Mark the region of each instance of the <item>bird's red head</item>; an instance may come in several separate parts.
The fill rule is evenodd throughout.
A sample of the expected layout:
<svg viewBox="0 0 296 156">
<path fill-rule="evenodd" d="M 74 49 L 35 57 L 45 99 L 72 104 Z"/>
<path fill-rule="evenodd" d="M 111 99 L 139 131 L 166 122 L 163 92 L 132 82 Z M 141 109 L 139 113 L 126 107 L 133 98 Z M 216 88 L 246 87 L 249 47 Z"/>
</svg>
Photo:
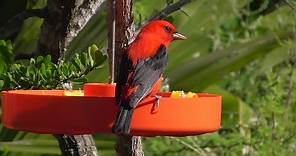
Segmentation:
<svg viewBox="0 0 296 156">
<path fill-rule="evenodd" d="M 157 51 L 160 47 L 162 44 L 166 47 L 168 47 L 171 42 L 175 40 L 183 40 L 187 38 L 183 35 L 177 32 L 175 27 L 170 23 L 166 21 L 162 20 L 156 20 L 150 22 L 143 27 L 138 35 L 134 41 L 130 45 L 128 50 L 129 56 L 133 62 L 135 64 L 136 64 L 138 60 L 147 58 L 153 56 Z"/>
<path fill-rule="evenodd" d="M 172 41 L 177 40 L 183 40 L 187 38 L 183 35 L 179 33 L 177 33 L 176 29 L 172 24 L 167 21 L 163 20 L 156 20 L 150 22 L 142 28 L 142 30 L 139 35 L 142 37 L 150 38 L 154 40 L 155 40 L 156 37 L 158 41 L 159 42 L 167 47 Z"/>
</svg>

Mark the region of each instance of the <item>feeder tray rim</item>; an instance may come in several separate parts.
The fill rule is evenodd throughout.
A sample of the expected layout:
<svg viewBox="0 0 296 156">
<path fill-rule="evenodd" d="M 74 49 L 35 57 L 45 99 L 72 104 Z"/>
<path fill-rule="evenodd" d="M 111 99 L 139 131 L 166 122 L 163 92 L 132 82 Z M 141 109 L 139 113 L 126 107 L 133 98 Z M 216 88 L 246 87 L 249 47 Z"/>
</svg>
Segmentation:
<svg viewBox="0 0 296 156">
<path fill-rule="evenodd" d="M 84 92 L 84 90 L 9 90 L 5 91 L 2 91 L 2 94 L 20 95 L 33 96 L 48 96 L 53 97 L 60 96 L 65 93 L 63 92 L 70 91 L 80 91 Z M 205 98 L 218 97 L 222 97 L 219 95 L 208 93 L 196 93 L 197 96 L 188 99 L 201 98 Z M 160 92 L 156 94 L 159 95 L 163 97 L 164 98 L 168 98 L 183 99 L 187 99 L 189 98 L 175 97 L 170 97 L 170 96 L 172 92 Z M 97 96 L 88 95 L 85 95 L 81 96 L 65 96 L 68 97 L 95 97 Z M 53 92 L 57 93 L 55 94 L 49 94 Z M 151 96 L 149 97 L 153 97 L 155 96 Z"/>
</svg>

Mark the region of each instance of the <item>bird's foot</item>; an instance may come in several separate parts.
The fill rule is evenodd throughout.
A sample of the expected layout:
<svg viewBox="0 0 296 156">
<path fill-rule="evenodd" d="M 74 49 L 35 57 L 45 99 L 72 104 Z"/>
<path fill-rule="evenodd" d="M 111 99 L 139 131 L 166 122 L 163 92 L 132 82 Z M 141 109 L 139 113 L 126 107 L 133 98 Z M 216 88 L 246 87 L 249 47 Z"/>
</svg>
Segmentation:
<svg viewBox="0 0 296 156">
<path fill-rule="evenodd" d="M 156 101 L 157 99 L 156 107 L 159 108 L 160 104 L 160 100 L 162 97 L 163 96 L 155 95 Z"/>
<path fill-rule="evenodd" d="M 160 98 L 161 100 L 162 96 L 157 95 L 153 96 L 156 98 L 156 103 L 153 108 L 152 113 L 156 113 L 158 110 L 160 106 Z"/>
</svg>

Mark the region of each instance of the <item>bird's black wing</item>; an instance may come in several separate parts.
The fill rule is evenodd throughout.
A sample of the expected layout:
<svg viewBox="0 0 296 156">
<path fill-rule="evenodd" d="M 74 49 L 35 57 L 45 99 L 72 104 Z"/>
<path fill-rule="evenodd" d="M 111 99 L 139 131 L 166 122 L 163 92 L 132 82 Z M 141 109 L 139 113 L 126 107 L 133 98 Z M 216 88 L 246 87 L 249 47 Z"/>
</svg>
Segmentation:
<svg viewBox="0 0 296 156">
<path fill-rule="evenodd" d="M 133 108 L 136 107 L 139 102 L 149 94 L 153 86 L 160 78 L 161 77 L 168 62 L 168 57 L 165 46 L 161 45 L 156 54 L 152 57 L 144 60 L 140 60 L 136 66 L 134 70 L 133 80 L 132 82 L 132 86 L 137 87 L 136 91 L 131 95 L 129 103 L 129 106 Z"/>
<path fill-rule="evenodd" d="M 124 55 L 121 63 L 119 76 L 117 80 L 116 93 L 116 98 L 117 102 L 120 106 L 120 111 L 119 111 L 114 125 L 112 130 L 116 133 L 123 133 L 128 134 L 130 131 L 130 127 L 133 113 L 134 109 L 142 99 L 148 95 L 154 85 L 160 78 L 168 61 L 166 50 L 165 46 L 161 46 L 158 51 L 153 57 L 143 60 L 139 60 L 134 67 L 132 63 L 127 54 Z M 129 92 L 133 92 L 130 94 Z"/>
<path fill-rule="evenodd" d="M 133 68 L 132 65 L 132 61 L 128 58 L 128 54 L 126 53 L 124 53 L 122 57 L 120 65 L 119 74 L 117 76 L 116 89 L 115 93 L 116 99 L 117 104 L 121 103 L 120 102 L 122 92 L 128 80 L 128 77 Z"/>
</svg>

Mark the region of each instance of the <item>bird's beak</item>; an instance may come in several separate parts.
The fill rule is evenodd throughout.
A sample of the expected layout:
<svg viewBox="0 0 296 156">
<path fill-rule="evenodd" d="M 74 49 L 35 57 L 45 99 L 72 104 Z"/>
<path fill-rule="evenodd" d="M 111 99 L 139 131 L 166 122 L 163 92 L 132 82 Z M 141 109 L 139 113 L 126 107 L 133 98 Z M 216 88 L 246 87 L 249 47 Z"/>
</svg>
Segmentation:
<svg viewBox="0 0 296 156">
<path fill-rule="evenodd" d="M 175 40 L 186 40 L 187 38 L 187 37 L 177 32 L 173 34 L 174 41 Z"/>
</svg>

